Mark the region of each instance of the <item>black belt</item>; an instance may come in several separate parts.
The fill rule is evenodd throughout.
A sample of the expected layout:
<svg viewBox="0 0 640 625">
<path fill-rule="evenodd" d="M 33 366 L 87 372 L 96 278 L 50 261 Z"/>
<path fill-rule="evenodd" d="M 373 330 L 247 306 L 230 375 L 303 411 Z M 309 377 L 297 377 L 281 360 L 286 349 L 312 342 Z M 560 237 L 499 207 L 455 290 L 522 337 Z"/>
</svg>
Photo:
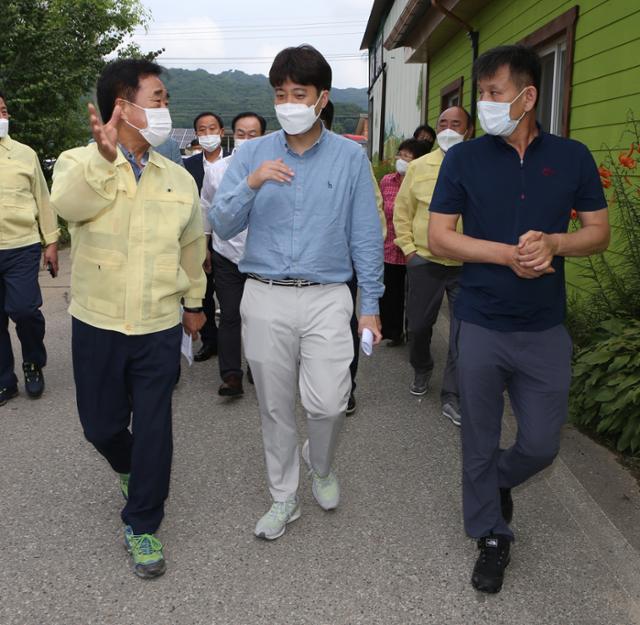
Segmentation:
<svg viewBox="0 0 640 625">
<path fill-rule="evenodd" d="M 320 285 L 320 283 L 299 279 L 270 279 L 248 272 L 247 277 L 258 281 L 265 284 L 290 287 L 303 287 Z"/>
</svg>

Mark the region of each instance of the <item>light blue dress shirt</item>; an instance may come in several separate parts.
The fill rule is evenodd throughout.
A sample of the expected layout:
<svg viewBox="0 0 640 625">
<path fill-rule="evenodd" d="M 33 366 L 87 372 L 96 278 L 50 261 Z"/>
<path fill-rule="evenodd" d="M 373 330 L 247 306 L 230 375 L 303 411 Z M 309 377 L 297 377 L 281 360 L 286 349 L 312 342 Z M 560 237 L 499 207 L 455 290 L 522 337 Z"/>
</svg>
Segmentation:
<svg viewBox="0 0 640 625">
<path fill-rule="evenodd" d="M 324 127 L 318 141 L 301 156 L 289 149 L 283 130 L 249 141 L 237 150 L 216 194 L 208 216 L 218 237 L 227 240 L 249 227 L 244 256 L 239 265 L 239 271 L 273 279 L 293 278 L 322 283 L 343 283 L 350 280 L 355 270 L 361 297 L 361 315 L 378 314 L 378 301 L 384 292 L 383 277 L 383 237 L 375 199 L 370 165 L 362 148 L 354 142 L 328 131 Z M 246 178 L 265 161 L 279 158 L 295 173 L 290 184 L 268 181 L 257 191 L 251 190 Z"/>
</svg>

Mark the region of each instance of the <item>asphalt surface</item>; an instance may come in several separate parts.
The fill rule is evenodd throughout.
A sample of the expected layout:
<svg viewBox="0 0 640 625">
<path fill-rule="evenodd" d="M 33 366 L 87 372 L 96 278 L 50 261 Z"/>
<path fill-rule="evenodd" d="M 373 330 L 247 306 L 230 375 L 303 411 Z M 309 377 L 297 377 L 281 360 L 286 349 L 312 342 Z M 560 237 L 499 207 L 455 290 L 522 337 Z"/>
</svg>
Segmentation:
<svg viewBox="0 0 640 625">
<path fill-rule="evenodd" d="M 502 593 L 492 596 L 476 593 L 468 583 L 477 550 L 462 530 L 459 430 L 440 415 L 436 391 L 419 400 L 407 392 L 411 377 L 407 348 L 378 347 L 371 358 L 362 357 L 358 381 L 356 415 L 347 419 L 336 458 L 336 471 L 342 487 L 342 504 L 333 514 L 322 511 L 311 498 L 309 478 L 303 473 L 301 483 L 302 515 L 277 542 L 264 542 L 252 536 L 255 522 L 269 507 L 255 391 L 247 384 L 244 399 L 225 401 L 215 394 L 220 382 L 215 359 L 184 369 L 174 400 L 174 464 L 166 517 L 158 535 L 165 545 L 168 570 L 164 577 L 150 582 L 135 578 L 122 543 L 121 498 L 114 473 L 83 437 L 76 413 L 70 351 L 70 319 L 66 311 L 69 289 L 68 258 L 65 253 L 63 274 L 55 280 L 42 273 L 49 363 L 45 371 L 47 390 L 38 402 L 21 396 L 0 409 L 1 507 L 0 625 L 352 625 L 499 625 L 623 625 L 640 623 L 640 496 L 637 483 L 609 453 L 569 427 L 565 431 L 561 455 L 552 468 L 514 491 L 516 542 Z M 434 340 L 438 381 L 446 347 L 446 325 L 441 319 Z M 513 436 L 513 420 L 505 417 L 505 440 Z M 306 427 L 299 409 L 301 442 Z"/>
</svg>

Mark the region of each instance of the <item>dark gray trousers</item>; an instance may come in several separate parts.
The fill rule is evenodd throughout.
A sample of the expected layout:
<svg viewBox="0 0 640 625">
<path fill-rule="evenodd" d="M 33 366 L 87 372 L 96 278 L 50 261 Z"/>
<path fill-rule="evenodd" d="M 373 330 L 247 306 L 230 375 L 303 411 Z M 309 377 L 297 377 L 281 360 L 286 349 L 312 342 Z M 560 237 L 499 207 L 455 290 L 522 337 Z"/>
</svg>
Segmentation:
<svg viewBox="0 0 640 625">
<path fill-rule="evenodd" d="M 214 250 L 212 255 L 213 271 L 215 275 L 216 292 L 220 306 L 220 318 L 217 332 L 218 358 L 221 379 L 225 380 L 229 375 L 234 374 L 242 378 L 243 374 L 242 367 L 241 327 L 240 304 L 242 298 L 246 276 L 240 272 L 237 265 Z"/>
<path fill-rule="evenodd" d="M 462 418 L 463 480 L 463 506 L 465 529 L 472 538 L 479 538 L 492 533 L 513 537 L 513 533 L 501 515 L 499 488 L 512 488 L 522 483 L 552 463 L 559 450 L 560 430 L 567 417 L 571 367 L 572 342 L 563 324 L 543 331 L 529 332 L 500 332 L 462 321 L 457 339 L 458 371 Z M 515 444 L 507 449 L 499 449 L 504 404 L 503 391 L 507 389 L 518 427 Z"/>
<path fill-rule="evenodd" d="M 416 255 L 407 264 L 408 287 L 407 314 L 410 343 L 410 363 L 416 373 L 430 374 L 435 365 L 430 350 L 433 327 L 436 321 L 446 292 L 449 305 L 450 327 L 450 337 L 455 337 L 457 333 L 458 323 L 453 314 L 453 306 L 459 289 L 460 267 L 452 267 L 428 261 Z M 455 354 L 450 339 L 448 355 L 443 378 L 441 395 L 442 401 L 453 401 L 457 403 L 458 391 Z"/>
</svg>

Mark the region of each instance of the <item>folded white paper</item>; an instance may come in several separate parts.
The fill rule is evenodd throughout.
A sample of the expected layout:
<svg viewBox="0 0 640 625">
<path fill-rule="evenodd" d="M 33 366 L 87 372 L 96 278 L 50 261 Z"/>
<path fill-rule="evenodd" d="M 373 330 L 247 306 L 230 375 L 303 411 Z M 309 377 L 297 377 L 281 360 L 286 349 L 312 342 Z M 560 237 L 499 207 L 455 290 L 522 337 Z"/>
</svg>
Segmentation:
<svg viewBox="0 0 640 625">
<path fill-rule="evenodd" d="M 193 363 L 193 341 L 191 337 L 183 330 L 182 340 L 181 347 L 181 353 L 186 359 L 190 367 Z"/>
<path fill-rule="evenodd" d="M 361 348 L 364 354 L 371 357 L 373 350 L 373 333 L 369 328 L 365 328 L 362 333 L 361 338 Z"/>
</svg>

